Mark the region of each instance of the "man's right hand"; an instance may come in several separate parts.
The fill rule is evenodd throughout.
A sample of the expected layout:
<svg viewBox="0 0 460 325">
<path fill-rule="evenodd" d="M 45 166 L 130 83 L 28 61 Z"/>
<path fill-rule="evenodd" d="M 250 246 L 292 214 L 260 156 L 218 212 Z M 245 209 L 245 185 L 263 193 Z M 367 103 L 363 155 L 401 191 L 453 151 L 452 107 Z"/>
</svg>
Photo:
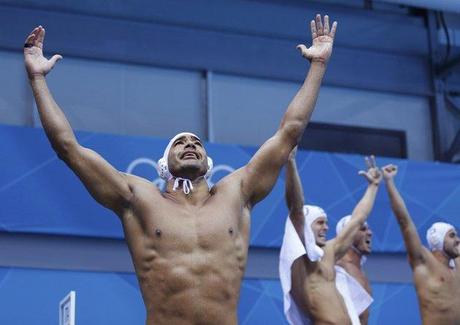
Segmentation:
<svg viewBox="0 0 460 325">
<path fill-rule="evenodd" d="M 363 171 L 363 170 L 359 171 L 358 174 L 366 178 L 370 185 L 371 184 L 375 185 L 379 185 L 382 179 L 382 174 L 376 164 L 376 162 L 375 158 L 372 154 L 370 157 L 365 157 L 365 161 L 368 169 L 367 171 Z"/>
<path fill-rule="evenodd" d="M 391 164 L 384 166 L 382 169 L 383 176 L 386 182 L 387 181 L 392 180 L 396 175 L 398 170 L 397 166 L 392 164 Z"/>
<path fill-rule="evenodd" d="M 297 47 L 303 57 L 307 58 L 311 62 L 319 62 L 327 64 L 332 53 L 333 42 L 334 40 L 337 27 L 337 22 L 333 22 L 331 29 L 329 23 L 329 16 L 325 15 L 324 18 L 324 25 L 321 17 L 318 13 L 314 21 L 313 19 L 310 23 L 312 38 L 312 45 L 308 48 L 303 44 L 299 44 Z"/>
<path fill-rule="evenodd" d="M 24 48 L 25 67 L 29 77 L 29 79 L 39 76 L 43 77 L 53 68 L 55 64 L 58 60 L 62 59 L 62 55 L 54 55 L 50 60 L 46 59 L 43 55 L 43 45 L 45 34 L 45 30 L 42 26 L 38 26 L 31 32 L 25 41 Z"/>
</svg>

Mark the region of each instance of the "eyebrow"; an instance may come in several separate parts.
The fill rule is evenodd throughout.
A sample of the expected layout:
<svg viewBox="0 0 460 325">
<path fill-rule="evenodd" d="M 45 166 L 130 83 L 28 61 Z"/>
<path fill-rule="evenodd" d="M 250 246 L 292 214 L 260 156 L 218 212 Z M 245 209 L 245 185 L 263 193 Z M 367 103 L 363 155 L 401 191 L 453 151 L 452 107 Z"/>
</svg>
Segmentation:
<svg viewBox="0 0 460 325">
<path fill-rule="evenodd" d="M 177 143 L 179 141 L 183 141 L 185 136 L 183 136 L 177 139 L 173 142 L 173 145 Z"/>
<path fill-rule="evenodd" d="M 185 135 L 183 136 L 182 136 L 174 141 L 173 145 L 177 143 L 179 141 L 183 141 L 186 137 L 186 135 Z M 191 136 L 192 139 L 201 143 L 202 143 L 200 139 L 199 138 L 195 136 Z"/>
</svg>

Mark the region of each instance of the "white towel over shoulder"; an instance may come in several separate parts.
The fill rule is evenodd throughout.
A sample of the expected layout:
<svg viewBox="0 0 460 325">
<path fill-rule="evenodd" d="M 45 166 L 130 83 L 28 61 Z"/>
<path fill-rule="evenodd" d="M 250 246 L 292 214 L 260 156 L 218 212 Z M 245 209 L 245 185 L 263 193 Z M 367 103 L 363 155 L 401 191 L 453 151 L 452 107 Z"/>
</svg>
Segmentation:
<svg viewBox="0 0 460 325">
<path fill-rule="evenodd" d="M 288 216 L 286 223 L 284 236 L 280 254 L 279 268 L 281 284 L 283 292 L 284 312 L 289 324 L 294 325 L 312 324 L 311 320 L 297 307 L 290 294 L 291 286 L 291 269 L 292 265 L 296 259 L 304 255 L 308 256 L 306 249 L 298 235 L 289 217 Z M 336 267 L 337 276 L 336 277 L 336 286 L 344 298 L 350 318 L 352 319 L 354 325 L 359 325 L 359 316 L 371 303 L 372 299 L 362 286 L 341 267 Z"/>
</svg>

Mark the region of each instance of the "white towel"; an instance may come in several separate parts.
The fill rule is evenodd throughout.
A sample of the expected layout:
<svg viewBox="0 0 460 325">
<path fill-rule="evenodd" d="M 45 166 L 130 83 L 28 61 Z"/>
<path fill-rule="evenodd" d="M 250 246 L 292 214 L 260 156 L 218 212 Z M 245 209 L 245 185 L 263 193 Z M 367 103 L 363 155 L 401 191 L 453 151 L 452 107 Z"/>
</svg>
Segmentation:
<svg viewBox="0 0 460 325">
<path fill-rule="evenodd" d="M 360 325 L 359 315 L 367 309 L 374 300 L 355 278 L 348 274 L 345 269 L 341 267 L 336 265 L 335 267 L 336 273 L 336 286 L 338 290 L 344 299 L 345 303 L 348 313 L 353 325 Z"/>
<path fill-rule="evenodd" d="M 308 256 L 306 249 L 298 235 L 289 217 L 288 216 L 286 223 L 284 236 L 280 254 L 279 268 L 281 284 L 283 292 L 284 312 L 289 324 L 293 325 L 308 324 L 312 323 L 308 316 L 301 311 L 295 303 L 290 294 L 291 286 L 291 269 L 292 265 L 296 259 L 304 255 Z M 336 282 L 337 288 L 344 298 L 350 317 L 353 321 L 353 314 L 359 316 L 371 303 L 372 299 L 362 286 L 344 270 L 340 267 L 336 267 L 337 273 Z M 357 324 L 354 320 L 353 325 L 359 324 L 359 317 Z M 343 270 L 337 270 L 339 268 Z"/>
</svg>

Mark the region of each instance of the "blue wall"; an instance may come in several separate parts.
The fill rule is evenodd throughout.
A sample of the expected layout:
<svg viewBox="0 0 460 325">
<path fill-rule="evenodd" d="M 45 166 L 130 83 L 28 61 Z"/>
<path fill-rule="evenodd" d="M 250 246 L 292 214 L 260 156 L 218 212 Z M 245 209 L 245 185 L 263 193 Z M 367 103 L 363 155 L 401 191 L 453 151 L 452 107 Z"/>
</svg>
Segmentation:
<svg viewBox="0 0 460 325">
<path fill-rule="evenodd" d="M 0 323 L 6 325 L 41 324 L 58 324 L 59 301 L 71 290 L 76 290 L 76 323 L 88 325 L 109 324 L 115 325 L 136 324 L 143 324 L 145 320 L 145 311 L 135 275 L 124 273 L 55 271 L 47 270 L 12 268 L 0 268 L 0 300 L 2 307 L 0 313 Z M 279 281 L 269 280 L 244 279 L 241 289 L 241 296 L 238 311 L 240 325 L 250 325 L 257 324 L 278 325 L 287 324 L 283 312 L 282 291 Z M 370 325 L 405 324 L 420 324 L 416 300 L 415 291 L 412 285 L 372 284 L 375 301 L 371 309 Z"/>
<path fill-rule="evenodd" d="M 0 130 L 2 149 L 0 163 L 0 199 L 3 203 L 0 225 L 5 231 L 83 235 L 122 238 L 122 231 L 118 219 L 109 211 L 97 205 L 69 169 L 59 160 L 51 149 L 41 129 L 2 126 Z M 377 158 L 381 166 L 393 162 L 399 165 L 397 183 L 423 239 L 427 228 L 435 221 L 444 220 L 460 227 L 457 214 L 460 209 L 460 171 L 456 165 Z M 350 213 L 363 194 L 367 183 L 357 172 L 365 167 L 363 157 L 356 155 L 332 154 L 316 152 L 299 152 L 297 160 L 307 202 L 322 206 L 329 215 L 332 226 L 342 217 Z M 156 182 L 158 177 L 152 165 L 162 154 L 168 141 L 153 138 L 106 135 L 91 133 L 78 133 L 80 143 L 98 152 L 121 171 L 129 171 Z M 284 181 L 280 178 L 269 196 L 253 210 L 250 244 L 263 247 L 279 247 L 282 240 L 282 231 L 287 213 L 284 198 Z M 404 248 L 399 229 L 392 214 L 384 187 L 382 186 L 369 222 L 374 228 L 374 250 L 378 252 L 403 252 Z M 257 148 L 232 145 L 208 144 L 208 151 L 216 166 L 236 169 L 246 164 Z M 210 179 L 215 183 L 229 172 L 223 169 Z M 130 169 L 130 165 L 139 158 L 149 159 L 147 163 L 142 163 Z"/>
</svg>

